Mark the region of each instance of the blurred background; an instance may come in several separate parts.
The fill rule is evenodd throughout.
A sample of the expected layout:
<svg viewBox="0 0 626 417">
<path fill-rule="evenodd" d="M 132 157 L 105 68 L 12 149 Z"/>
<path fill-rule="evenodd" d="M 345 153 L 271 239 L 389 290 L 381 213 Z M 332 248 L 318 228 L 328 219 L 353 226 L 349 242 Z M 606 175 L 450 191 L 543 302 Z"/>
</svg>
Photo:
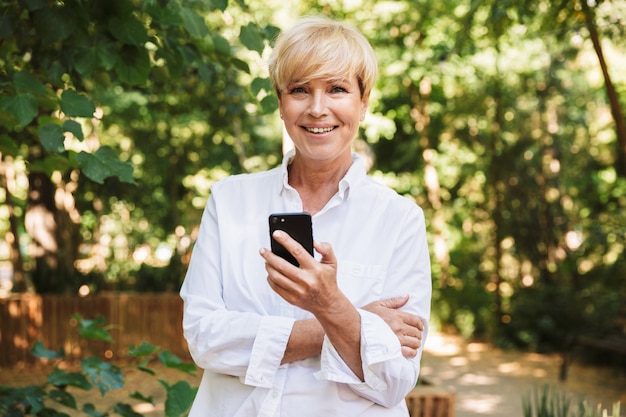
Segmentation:
<svg viewBox="0 0 626 417">
<path fill-rule="evenodd" d="M 0 299 L 15 300 L 26 294 L 38 294 L 39 322 L 24 331 L 8 325 L 29 310 L 2 309 L 2 349 L 27 348 L 52 316 L 50 303 L 75 307 L 102 294 L 112 299 L 121 294 L 174 296 L 182 282 L 211 183 L 228 175 L 269 169 L 282 161 L 283 135 L 265 64 L 276 33 L 302 14 L 321 14 L 352 22 L 369 38 L 379 58 L 380 74 L 355 148 L 371 162 L 370 174 L 413 200 L 425 210 L 433 265 L 433 330 L 501 348 L 559 355 L 563 364 L 558 371 L 565 379 L 569 362 L 577 358 L 625 370 L 626 295 L 626 2 L 602 0 L 371 1 L 367 0 L 282 1 L 174 0 L 64 1 L 22 0 L 0 2 Z"/>
</svg>

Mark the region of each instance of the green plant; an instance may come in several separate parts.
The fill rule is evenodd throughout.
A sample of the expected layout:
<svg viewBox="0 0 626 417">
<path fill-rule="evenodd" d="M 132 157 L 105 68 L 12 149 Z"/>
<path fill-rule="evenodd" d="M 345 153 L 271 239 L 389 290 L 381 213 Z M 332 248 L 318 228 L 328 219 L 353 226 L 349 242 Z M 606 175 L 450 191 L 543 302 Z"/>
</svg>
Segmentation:
<svg viewBox="0 0 626 417">
<path fill-rule="evenodd" d="M 608 417 L 608 410 L 602 408 L 599 404 L 594 408 L 584 397 L 579 399 L 577 408 L 572 407 L 572 396 L 559 391 L 555 388 L 545 384 L 541 389 L 537 388 L 533 391 L 523 396 L 522 400 L 523 416 L 526 417 Z M 620 417 L 620 403 L 616 401 L 613 405 L 611 417 Z"/>
<path fill-rule="evenodd" d="M 71 387 L 85 391 L 98 390 L 103 398 L 112 390 L 124 388 L 125 371 L 136 370 L 144 372 L 150 377 L 159 378 L 158 372 L 150 365 L 155 361 L 166 367 L 178 370 L 193 376 L 196 370 L 195 365 L 183 361 L 168 350 L 160 348 L 144 341 L 138 346 L 131 345 L 128 350 L 129 362 L 122 367 L 103 360 L 96 356 L 87 356 L 80 361 L 80 370 L 72 372 L 63 369 L 59 366 L 65 359 L 65 350 L 54 351 L 46 349 L 42 342 L 36 342 L 31 351 L 34 356 L 54 361 L 54 369 L 48 374 L 46 382 L 42 385 L 33 385 L 22 387 L 0 386 L 0 415 L 8 417 L 34 416 L 49 417 L 65 417 L 69 415 L 59 410 L 67 408 L 92 417 L 104 417 L 115 414 L 125 417 L 133 417 L 140 416 L 129 403 L 117 402 L 104 410 L 98 410 L 93 403 L 85 403 L 79 411 L 77 398 L 67 389 Z M 166 392 L 165 413 L 166 417 L 177 417 L 186 414 L 198 389 L 193 387 L 186 381 L 182 380 L 172 384 L 163 379 L 157 379 Z M 93 320 L 87 320 L 78 315 L 73 315 L 78 323 L 78 331 L 81 339 L 105 342 L 113 342 L 103 316 Z M 154 404 L 153 398 L 136 391 L 129 394 L 130 399 Z"/>
</svg>

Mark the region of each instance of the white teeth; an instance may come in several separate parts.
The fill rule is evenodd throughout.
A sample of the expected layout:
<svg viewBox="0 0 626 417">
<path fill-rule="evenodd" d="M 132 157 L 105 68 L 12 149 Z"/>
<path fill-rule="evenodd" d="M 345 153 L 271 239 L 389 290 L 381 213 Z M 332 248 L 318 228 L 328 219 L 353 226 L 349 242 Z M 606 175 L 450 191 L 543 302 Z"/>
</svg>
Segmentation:
<svg viewBox="0 0 626 417">
<path fill-rule="evenodd" d="M 325 128 L 306 128 L 306 130 L 312 133 L 324 133 L 332 131 L 335 128 L 333 127 L 329 127 Z"/>
</svg>

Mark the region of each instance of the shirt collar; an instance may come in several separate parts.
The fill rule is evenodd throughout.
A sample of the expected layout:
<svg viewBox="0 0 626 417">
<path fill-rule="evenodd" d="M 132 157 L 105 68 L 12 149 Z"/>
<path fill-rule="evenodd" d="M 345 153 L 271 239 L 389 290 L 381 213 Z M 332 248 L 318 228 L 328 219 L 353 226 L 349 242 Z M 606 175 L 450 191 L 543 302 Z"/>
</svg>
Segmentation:
<svg viewBox="0 0 626 417">
<path fill-rule="evenodd" d="M 344 199 L 348 198 L 350 188 L 356 186 L 366 175 L 366 170 L 362 159 L 356 152 L 352 152 L 352 158 L 353 162 L 343 178 L 340 180 L 339 185 L 338 196 Z M 288 182 L 288 166 L 292 161 L 295 156 L 295 149 L 290 149 L 284 156 L 281 167 L 281 178 L 282 180 L 279 187 L 279 194 L 281 194 L 287 189 L 293 189 Z"/>
</svg>

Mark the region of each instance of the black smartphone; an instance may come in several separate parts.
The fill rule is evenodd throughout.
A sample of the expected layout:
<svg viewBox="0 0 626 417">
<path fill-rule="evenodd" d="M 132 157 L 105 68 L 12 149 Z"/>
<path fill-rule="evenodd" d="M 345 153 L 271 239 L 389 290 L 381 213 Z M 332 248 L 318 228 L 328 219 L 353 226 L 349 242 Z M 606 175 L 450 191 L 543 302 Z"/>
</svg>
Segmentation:
<svg viewBox="0 0 626 417">
<path fill-rule="evenodd" d="M 298 261 L 280 244 L 274 240 L 272 236 L 274 231 L 281 230 L 290 235 L 293 239 L 297 241 L 313 256 L 313 236 L 311 214 L 304 212 L 299 212 L 295 213 L 274 213 L 269 216 L 269 225 L 271 245 L 272 252 L 288 261 L 294 265 L 299 267 Z"/>
</svg>

